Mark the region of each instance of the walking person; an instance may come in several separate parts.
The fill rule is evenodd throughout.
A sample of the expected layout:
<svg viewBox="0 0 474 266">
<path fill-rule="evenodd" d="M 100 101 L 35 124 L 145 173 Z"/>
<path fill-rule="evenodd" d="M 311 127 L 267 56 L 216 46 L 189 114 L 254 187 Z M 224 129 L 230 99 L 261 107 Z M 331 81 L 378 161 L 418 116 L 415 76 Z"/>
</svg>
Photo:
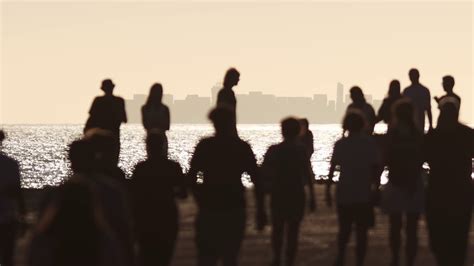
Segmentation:
<svg viewBox="0 0 474 266">
<path fill-rule="evenodd" d="M 374 130 L 374 127 L 376 123 L 376 116 L 375 111 L 371 105 L 366 101 L 364 94 L 361 88 L 357 86 L 355 86 L 350 89 L 350 95 L 352 102 L 347 108 L 346 113 L 353 109 L 359 110 L 364 117 L 364 119 L 366 122 L 366 126 L 365 130 L 367 134 L 372 135 Z"/>
<path fill-rule="evenodd" d="M 456 97 L 449 97 L 440 106 L 440 113 L 436 129 L 427 134 L 425 142 L 425 153 L 430 170 L 426 192 L 426 215 L 431 249 L 435 256 L 438 266 L 464 266 L 469 239 L 469 233 L 471 224 L 473 201 L 472 160 L 474 156 L 474 130 L 458 122 L 459 111 Z"/>
<path fill-rule="evenodd" d="M 303 218 L 307 197 L 310 211 L 315 211 L 315 199 L 313 191 L 313 174 L 310 170 L 310 163 L 307 157 L 307 152 L 304 145 L 301 144 L 298 138 L 300 133 L 300 123 L 297 119 L 291 118 L 287 118 L 281 122 L 281 128 L 283 139 L 281 143 L 271 146 L 266 153 L 262 167 L 270 183 L 271 205 L 272 237 L 273 259 L 272 266 L 281 266 L 281 262 L 283 242 L 286 243 L 284 266 L 290 266 L 294 265 L 295 260 L 298 247 L 299 231 L 301 222 Z M 308 198 L 305 192 L 305 186 L 308 186 Z"/>
<path fill-rule="evenodd" d="M 420 77 L 419 71 L 414 68 L 409 70 L 409 76 L 411 83 L 411 85 L 404 89 L 403 94 L 406 98 L 407 97 L 412 100 L 412 102 L 415 108 L 415 122 L 417 126 L 420 130 L 424 132 L 425 124 L 425 113 L 428 118 L 429 126 L 429 131 L 433 129 L 431 106 L 431 98 L 429 89 L 420 83 L 419 79 Z"/>
<path fill-rule="evenodd" d="M 389 232 L 390 245 L 392 253 L 391 266 L 396 266 L 400 265 L 400 254 L 401 238 L 400 231 L 404 226 L 405 230 L 406 253 L 406 266 L 413 266 L 415 261 L 418 247 L 418 222 L 421 214 L 424 208 L 424 202 L 422 172 L 423 156 L 422 146 L 423 142 L 423 134 L 416 125 L 414 119 L 414 108 L 410 100 L 406 99 L 402 99 L 394 103 L 394 111 L 392 115 L 391 124 L 386 136 L 387 140 L 385 160 L 385 164 L 388 168 L 388 182 L 385 186 L 382 195 L 382 209 L 389 214 L 390 228 Z M 406 224 L 403 226 L 403 218 L 405 217 Z"/>
<path fill-rule="evenodd" d="M 339 266 L 345 265 L 346 248 L 352 231 L 353 223 L 356 228 L 356 266 L 363 266 L 367 248 L 367 231 L 372 222 L 372 214 L 371 195 L 374 187 L 378 187 L 377 183 L 379 170 L 379 161 L 378 150 L 375 141 L 364 132 L 365 124 L 365 118 L 364 114 L 357 110 L 350 110 L 346 115 L 343 121 L 343 129 L 348 132 L 348 136 L 342 138 L 335 143 L 333 151 L 326 189 L 326 201 L 328 206 L 332 206 L 332 198 L 330 189 L 333 179 L 336 166 L 340 166 L 340 173 L 336 188 L 336 198 L 339 229 L 337 240 L 338 242 L 338 251 L 336 260 L 334 265 Z"/>
<path fill-rule="evenodd" d="M 162 153 L 167 156 L 168 152 L 168 141 L 166 135 L 166 131 L 170 130 L 170 112 L 168 106 L 162 103 L 163 93 L 163 88 L 161 84 L 156 83 L 151 86 L 149 95 L 145 104 L 141 107 L 142 118 L 142 122 L 144 127 L 147 132 L 152 132 L 157 133 L 163 135 L 164 144 Z"/>
<path fill-rule="evenodd" d="M 135 229 L 139 246 L 139 266 L 165 266 L 170 265 L 174 250 L 178 232 L 178 207 L 175 200 L 176 197 L 186 198 L 185 179 L 181 167 L 178 163 L 168 159 L 162 152 L 165 141 L 164 135 L 159 133 L 149 133 L 146 140 L 147 159 L 137 164 L 132 176 L 131 185 L 132 208 L 134 212 Z"/>
<path fill-rule="evenodd" d="M 201 140 L 197 144 L 190 163 L 190 169 L 188 173 L 192 186 L 195 199 L 199 208 L 195 223 L 196 231 L 196 242 L 198 253 L 198 266 L 215 266 L 220 260 L 224 266 L 233 266 L 237 265 L 241 243 L 244 237 L 246 224 L 246 210 L 245 189 L 241 181 L 242 173 L 247 172 L 255 186 L 257 215 L 257 228 L 262 230 L 265 220 L 263 209 L 263 194 L 255 157 L 249 144 L 238 137 L 235 133 L 234 114 L 233 110 L 225 107 L 218 107 L 210 113 L 209 117 L 215 127 L 215 135 Z M 198 183 L 198 172 L 200 177 Z"/>
</svg>

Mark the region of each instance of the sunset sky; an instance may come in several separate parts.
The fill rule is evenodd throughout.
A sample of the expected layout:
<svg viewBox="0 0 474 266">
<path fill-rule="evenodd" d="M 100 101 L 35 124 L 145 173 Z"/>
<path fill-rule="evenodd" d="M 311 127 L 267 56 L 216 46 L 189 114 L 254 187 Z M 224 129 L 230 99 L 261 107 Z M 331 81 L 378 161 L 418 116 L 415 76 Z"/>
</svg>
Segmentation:
<svg viewBox="0 0 474 266">
<path fill-rule="evenodd" d="M 335 99 L 337 81 L 343 83 L 346 89 L 357 84 L 368 94 L 380 99 L 386 94 L 390 80 L 399 79 L 403 87 L 408 86 L 408 70 L 413 66 L 420 70 L 422 83 L 429 87 L 433 96 L 442 94 L 441 77 L 449 73 L 456 78 L 455 90 L 463 99 L 461 115 L 463 121 L 473 122 L 473 2 L 392 1 L 372 2 L 353 1 L 327 2 L 320 1 L 280 2 L 255 0 L 251 1 L 195 2 L 185 1 L 169 2 L 147 1 L 136 3 L 125 1 L 93 1 L 79 2 L 1 1 L 0 62 L 0 123 L 83 123 L 94 96 L 101 94 L 99 87 L 102 79 L 111 77 L 117 85 L 116 94 L 128 99 L 138 93 L 147 93 L 152 83 L 161 81 L 166 92 L 179 99 L 188 94 L 210 95 L 211 87 L 221 80 L 226 69 L 232 66 L 241 71 L 241 82 L 236 90 L 243 93 L 256 90 L 283 96 L 310 96 L 316 93 L 325 93 Z"/>
</svg>

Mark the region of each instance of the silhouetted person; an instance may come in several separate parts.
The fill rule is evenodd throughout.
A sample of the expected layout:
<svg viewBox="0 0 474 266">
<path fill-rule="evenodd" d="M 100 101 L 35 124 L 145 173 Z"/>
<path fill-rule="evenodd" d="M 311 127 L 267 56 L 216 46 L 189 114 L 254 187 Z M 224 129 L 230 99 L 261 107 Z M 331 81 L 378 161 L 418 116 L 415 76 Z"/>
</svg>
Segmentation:
<svg viewBox="0 0 474 266">
<path fill-rule="evenodd" d="M 234 112 L 226 107 L 217 107 L 208 115 L 215 128 L 215 135 L 201 140 L 196 147 L 191 160 L 189 174 L 193 188 L 194 195 L 199 208 L 195 223 L 196 227 L 196 241 L 198 253 L 198 266 L 215 266 L 220 260 L 224 266 L 232 266 L 237 265 L 239 250 L 244 236 L 246 219 L 245 205 L 245 189 L 241 181 L 242 173 L 247 172 L 255 186 L 257 213 L 258 220 L 257 225 L 260 230 L 264 224 L 263 205 L 263 196 L 261 186 L 261 182 L 257 176 L 257 167 L 255 157 L 249 144 L 239 138 L 235 133 L 235 125 L 232 120 Z M 202 179 L 198 182 L 198 172 Z"/>
<path fill-rule="evenodd" d="M 340 173 L 336 188 L 336 197 L 339 228 L 338 237 L 338 253 L 335 265 L 339 266 L 344 265 L 346 247 L 350 237 L 352 229 L 352 225 L 355 224 L 356 230 L 356 265 L 362 266 L 365 258 L 367 246 L 367 231 L 372 222 L 372 206 L 370 202 L 373 188 L 378 178 L 378 169 L 379 159 L 377 147 L 375 141 L 364 132 L 365 124 L 364 114 L 357 110 L 349 110 L 343 121 L 343 129 L 348 131 L 348 136 L 342 138 L 335 143 L 328 178 L 326 190 L 326 201 L 328 206 L 332 206 L 332 198 L 330 190 L 336 165 L 340 167 Z"/>
<path fill-rule="evenodd" d="M 112 95 L 115 85 L 110 79 L 106 79 L 102 81 L 101 89 L 105 94 L 104 96 L 100 96 L 95 98 L 90 109 L 89 114 L 90 115 L 86 123 L 84 131 L 94 128 L 99 128 L 111 131 L 118 139 L 120 136 L 120 125 L 127 122 L 127 118 L 125 110 L 125 103 L 123 98 Z"/>
<path fill-rule="evenodd" d="M 389 90 L 387 96 L 383 101 L 381 107 L 379 108 L 376 121 L 379 122 L 379 121 L 383 121 L 388 125 L 390 125 L 391 121 L 392 111 L 392 107 L 395 102 L 402 98 L 400 82 L 397 80 L 392 80 L 389 86 Z"/>
<path fill-rule="evenodd" d="M 373 133 L 375 124 L 376 122 L 376 116 L 375 111 L 373 108 L 366 100 L 362 90 L 360 87 L 355 86 L 350 89 L 350 95 L 352 102 L 347 108 L 346 112 L 352 109 L 356 109 L 361 111 L 367 123 L 366 125 L 366 129 L 367 133 L 371 135 Z"/>
<path fill-rule="evenodd" d="M 429 130 L 433 128 L 432 123 L 431 100 L 430 92 L 428 88 L 422 85 L 419 81 L 420 74 L 418 70 L 413 68 L 409 72 L 409 77 L 411 81 L 411 85 L 404 89 L 403 95 L 411 99 L 415 107 L 415 121 L 417 126 L 420 130 L 424 131 L 425 119 L 425 112 L 428 118 L 429 124 Z"/>
<path fill-rule="evenodd" d="M 178 231 L 178 210 L 175 199 L 178 195 L 182 198 L 186 197 L 185 180 L 181 167 L 177 162 L 170 160 L 162 153 L 165 142 L 165 138 L 163 134 L 155 133 L 149 133 L 146 140 L 147 159 L 137 164 L 133 173 L 131 187 L 131 192 L 137 237 L 139 244 L 139 265 L 148 266 L 164 266 L 170 264 L 174 250 Z"/>
<path fill-rule="evenodd" d="M 117 166 L 117 169 L 107 166 L 113 159 L 110 158 L 111 150 L 113 151 L 113 137 L 99 134 L 97 131 L 96 134 L 90 135 L 83 139 L 72 142 L 69 147 L 69 157 L 73 174 L 69 180 L 77 180 L 81 182 L 89 182 L 96 193 L 97 200 L 103 213 L 104 221 L 114 235 L 120 248 L 123 265 L 133 265 L 134 255 L 133 246 L 131 210 L 130 211 L 129 200 L 125 185 L 118 177 L 113 175 L 117 174 L 121 176 L 123 173 Z"/>
<path fill-rule="evenodd" d="M 27 265 L 32 266 L 48 266 L 57 265 L 80 266 L 88 265 L 95 266 L 109 266 L 124 265 L 121 255 L 121 251 L 116 242 L 113 235 L 104 222 L 100 208 L 98 205 L 89 183 L 77 180 L 67 182 L 58 189 L 55 199 L 51 201 L 42 217 L 39 220 L 33 233 L 34 233 L 28 252 L 28 258 Z"/>
<path fill-rule="evenodd" d="M 217 106 L 224 106 L 236 111 L 236 106 L 237 102 L 236 99 L 235 94 L 232 88 L 238 84 L 240 76 L 240 74 L 235 68 L 231 68 L 229 69 L 228 69 L 225 75 L 223 83 L 223 88 L 218 92 L 217 101 Z"/>
<path fill-rule="evenodd" d="M 387 133 L 386 160 L 385 164 L 388 168 L 388 183 L 385 187 L 382 197 L 382 207 L 389 214 L 390 224 L 390 245 L 392 252 L 391 266 L 396 266 L 400 265 L 399 258 L 400 254 L 401 238 L 400 233 L 402 226 L 403 215 L 406 217 L 405 231 L 406 243 L 406 266 L 413 266 L 417 251 L 418 239 L 417 234 L 418 222 L 420 215 L 424 208 L 423 182 L 422 177 L 423 152 L 422 149 L 423 134 L 415 124 L 414 117 L 414 107 L 409 99 L 402 99 L 395 102 L 390 126 Z"/>
<path fill-rule="evenodd" d="M 304 118 L 299 120 L 301 129 L 299 134 L 299 138 L 306 150 L 306 153 L 309 160 L 310 160 L 312 155 L 314 152 L 314 136 L 312 132 L 309 128 L 309 123 L 308 119 Z"/>
<path fill-rule="evenodd" d="M 308 157 L 307 152 L 304 146 L 298 138 L 300 133 L 300 122 L 296 119 L 292 118 L 288 118 L 282 121 L 281 126 L 283 141 L 270 147 L 265 155 L 263 165 L 264 173 L 270 184 L 272 228 L 273 266 L 281 266 L 282 249 L 284 236 L 286 235 L 286 240 L 285 265 L 288 266 L 294 265 L 298 245 L 299 229 L 304 213 L 306 198 L 304 187 L 308 184 L 309 200 L 309 207 L 312 212 L 315 208 L 315 199 L 313 193 L 313 175 Z"/>
<path fill-rule="evenodd" d="M 455 80 L 453 76 L 447 75 L 448 76 L 444 76 L 442 80 L 442 84 L 443 88 L 446 93 L 446 94 L 440 97 L 435 96 L 434 98 L 438 104 L 442 101 L 447 97 L 452 97 L 456 98 L 460 106 L 461 100 L 461 99 L 458 95 L 453 92 L 454 84 L 455 86 Z"/>
<path fill-rule="evenodd" d="M 426 136 L 426 156 L 430 169 L 426 194 L 426 216 L 430 239 L 430 245 L 439 266 L 463 266 L 465 262 L 472 212 L 473 196 L 472 165 L 472 159 L 474 155 L 474 130 L 458 122 L 459 111 L 455 103 L 447 102 L 440 106 L 440 113 L 436 128 Z"/>
<path fill-rule="evenodd" d="M 161 84 L 157 83 L 152 85 L 147 101 L 141 108 L 142 118 L 143 125 L 147 132 L 152 131 L 162 134 L 164 137 L 164 141 L 163 151 L 165 155 L 167 155 L 168 149 L 168 143 L 166 135 L 166 131 L 170 130 L 170 112 L 168 106 L 162 103 L 163 93 L 163 89 Z"/>
<path fill-rule="evenodd" d="M 11 266 L 13 265 L 13 256 L 15 245 L 19 222 L 25 215 L 25 209 L 24 200 L 21 191 L 21 184 L 19 167 L 18 162 L 0 151 L 0 265 Z M 2 148 L 2 144 L 6 134 L 0 129 L 0 148 Z"/>
</svg>

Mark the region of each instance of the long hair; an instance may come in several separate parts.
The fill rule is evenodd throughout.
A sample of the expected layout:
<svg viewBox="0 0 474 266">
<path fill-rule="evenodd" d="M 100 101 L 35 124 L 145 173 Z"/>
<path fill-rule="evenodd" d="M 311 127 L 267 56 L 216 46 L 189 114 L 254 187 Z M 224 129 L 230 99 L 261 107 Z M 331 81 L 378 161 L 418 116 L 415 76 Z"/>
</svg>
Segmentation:
<svg viewBox="0 0 474 266">
<path fill-rule="evenodd" d="M 150 89 L 150 92 L 148 96 L 147 100 L 145 104 L 145 108 L 148 108 L 154 106 L 159 106 L 162 102 L 163 92 L 163 88 L 161 84 L 159 83 L 154 83 Z"/>
</svg>

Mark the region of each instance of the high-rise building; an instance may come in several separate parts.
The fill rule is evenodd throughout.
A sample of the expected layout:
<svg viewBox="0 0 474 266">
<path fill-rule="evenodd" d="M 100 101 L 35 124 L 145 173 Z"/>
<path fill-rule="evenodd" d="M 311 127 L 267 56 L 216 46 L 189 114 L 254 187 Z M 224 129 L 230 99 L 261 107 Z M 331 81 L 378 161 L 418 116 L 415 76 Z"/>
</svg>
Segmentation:
<svg viewBox="0 0 474 266">
<path fill-rule="evenodd" d="M 336 113 L 341 114 L 344 112 L 345 107 L 343 101 L 343 93 L 344 87 L 342 83 L 337 83 L 337 90 L 336 107 Z"/>
</svg>

